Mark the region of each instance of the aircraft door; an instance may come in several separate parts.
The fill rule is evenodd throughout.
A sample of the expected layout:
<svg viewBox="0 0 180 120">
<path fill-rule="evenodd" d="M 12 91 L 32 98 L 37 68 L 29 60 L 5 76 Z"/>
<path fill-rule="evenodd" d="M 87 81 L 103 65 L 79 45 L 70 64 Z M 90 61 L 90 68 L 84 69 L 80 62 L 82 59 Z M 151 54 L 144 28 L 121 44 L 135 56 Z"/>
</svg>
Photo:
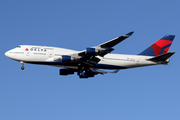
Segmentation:
<svg viewBox="0 0 180 120">
<path fill-rule="evenodd" d="M 51 50 L 48 51 L 49 57 L 49 58 L 53 57 L 53 51 Z"/>
</svg>

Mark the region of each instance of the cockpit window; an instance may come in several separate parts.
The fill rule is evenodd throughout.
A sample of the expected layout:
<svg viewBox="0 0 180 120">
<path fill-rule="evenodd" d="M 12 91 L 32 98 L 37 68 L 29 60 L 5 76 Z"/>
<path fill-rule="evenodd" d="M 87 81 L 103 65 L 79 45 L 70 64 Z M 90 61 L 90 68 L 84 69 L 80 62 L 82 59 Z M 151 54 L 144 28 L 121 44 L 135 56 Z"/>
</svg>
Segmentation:
<svg viewBox="0 0 180 120">
<path fill-rule="evenodd" d="M 21 48 L 21 46 L 17 46 L 17 48 Z"/>
</svg>

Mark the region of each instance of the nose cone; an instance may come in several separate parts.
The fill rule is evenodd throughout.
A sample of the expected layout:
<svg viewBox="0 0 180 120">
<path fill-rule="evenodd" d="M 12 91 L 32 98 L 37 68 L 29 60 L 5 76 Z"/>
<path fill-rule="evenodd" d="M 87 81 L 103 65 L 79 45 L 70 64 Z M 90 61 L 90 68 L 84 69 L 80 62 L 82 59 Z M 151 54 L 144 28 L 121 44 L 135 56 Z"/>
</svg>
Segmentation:
<svg viewBox="0 0 180 120">
<path fill-rule="evenodd" d="M 5 51 L 5 56 L 9 57 L 9 51 L 7 51 L 6 53 Z"/>
<path fill-rule="evenodd" d="M 6 52 L 5 51 L 5 56 L 7 56 L 7 57 L 12 59 L 13 57 L 12 53 L 11 55 L 11 50 L 10 50 Z"/>
</svg>

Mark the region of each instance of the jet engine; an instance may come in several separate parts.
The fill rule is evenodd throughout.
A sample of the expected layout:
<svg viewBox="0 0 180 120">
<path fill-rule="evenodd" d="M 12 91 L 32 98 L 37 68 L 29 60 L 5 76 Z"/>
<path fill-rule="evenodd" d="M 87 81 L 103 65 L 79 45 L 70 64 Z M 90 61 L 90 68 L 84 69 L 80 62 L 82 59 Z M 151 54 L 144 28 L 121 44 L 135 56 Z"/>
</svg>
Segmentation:
<svg viewBox="0 0 180 120">
<path fill-rule="evenodd" d="M 86 49 L 85 53 L 88 54 L 93 54 L 94 55 L 99 52 L 99 49 L 93 48 L 86 48 Z"/>
<path fill-rule="evenodd" d="M 65 75 L 74 74 L 74 70 L 70 69 L 60 69 L 59 72 L 60 75 Z"/>
<path fill-rule="evenodd" d="M 108 53 L 109 53 L 115 49 L 111 48 L 107 48 L 97 47 L 95 48 L 86 48 L 85 53 L 86 54 L 97 55 L 98 53 L 99 56 L 103 56 Z"/>
<path fill-rule="evenodd" d="M 76 59 L 77 58 L 67 55 L 62 55 L 62 56 L 54 58 L 53 60 L 55 61 L 66 62 L 75 61 Z"/>
</svg>

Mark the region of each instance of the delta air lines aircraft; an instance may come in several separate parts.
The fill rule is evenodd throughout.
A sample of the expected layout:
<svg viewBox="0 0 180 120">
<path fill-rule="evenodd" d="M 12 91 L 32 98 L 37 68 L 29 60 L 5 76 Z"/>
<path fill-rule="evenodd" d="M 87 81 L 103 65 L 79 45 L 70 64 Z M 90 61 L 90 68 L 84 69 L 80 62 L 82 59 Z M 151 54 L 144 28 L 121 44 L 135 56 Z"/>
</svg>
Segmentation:
<svg viewBox="0 0 180 120">
<path fill-rule="evenodd" d="M 110 53 L 114 50 L 113 47 L 133 34 L 133 32 L 130 32 L 126 34 L 104 43 L 94 47 L 89 47 L 82 51 L 77 51 L 68 49 L 53 47 L 42 46 L 26 45 L 21 45 L 13 49 L 6 52 L 5 55 L 8 57 L 21 63 L 21 69 L 24 70 L 24 63 L 38 64 L 45 65 L 49 65 L 59 67 L 64 67 L 59 71 L 60 75 L 65 75 L 74 74 L 76 71 L 79 78 L 84 78 L 93 77 L 98 74 L 105 74 L 109 72 L 112 73 L 117 73 L 119 70 L 124 69 L 139 67 L 146 66 L 162 64 L 168 64 L 169 62 L 169 58 L 176 52 L 168 52 L 169 49 L 172 43 L 175 36 L 173 35 L 166 35 L 146 49 L 140 53 L 136 55 L 114 54 Z M 109 70 L 114 70 L 110 72 Z M 109 71 L 104 71 L 104 70 L 108 70 Z"/>
</svg>

